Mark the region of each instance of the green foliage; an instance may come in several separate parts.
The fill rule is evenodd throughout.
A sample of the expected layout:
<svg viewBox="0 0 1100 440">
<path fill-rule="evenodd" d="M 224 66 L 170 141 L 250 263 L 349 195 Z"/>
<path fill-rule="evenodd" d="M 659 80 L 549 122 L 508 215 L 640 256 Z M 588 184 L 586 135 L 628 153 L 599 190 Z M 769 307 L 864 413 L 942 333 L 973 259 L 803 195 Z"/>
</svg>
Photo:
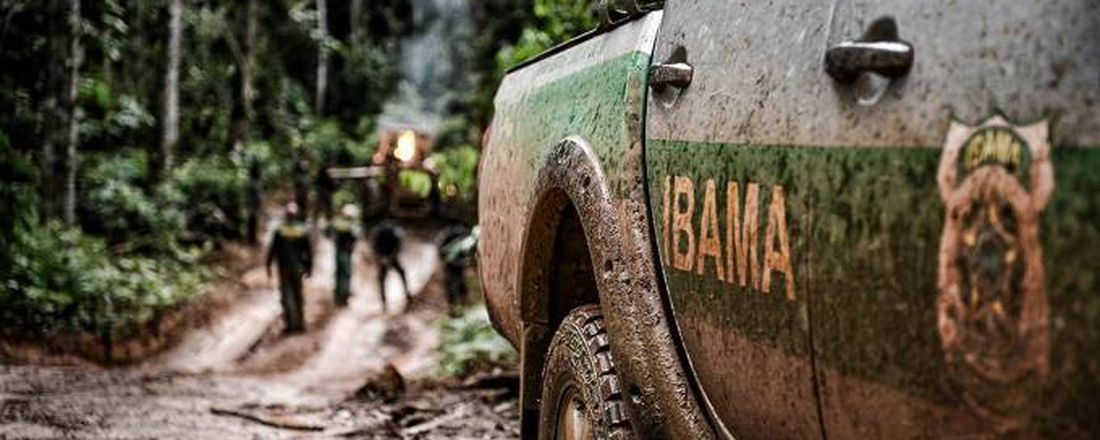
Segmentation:
<svg viewBox="0 0 1100 440">
<path fill-rule="evenodd" d="M 310 152 L 318 163 L 326 163 L 330 161 L 348 161 L 359 164 L 366 163 L 375 149 L 365 141 L 359 141 L 348 135 L 336 121 L 326 120 L 310 126 L 302 132 L 300 143 L 301 147 Z"/>
<path fill-rule="evenodd" d="M 444 197 L 453 200 L 467 200 L 476 194 L 477 175 L 476 175 L 479 157 L 479 152 L 475 147 L 468 145 L 462 145 L 439 152 L 433 153 L 430 157 L 439 174 L 439 186 Z"/>
<path fill-rule="evenodd" d="M 484 304 L 480 303 L 463 309 L 457 316 L 450 317 L 440 322 L 440 331 L 442 338 L 439 349 L 439 357 L 438 374 L 445 376 L 460 376 L 468 374 L 488 365 L 514 363 L 517 358 L 517 353 L 510 343 L 501 336 L 493 329 Z"/>
<path fill-rule="evenodd" d="M 79 128 L 84 150 L 105 150 L 119 143 L 127 143 L 131 135 L 154 128 L 156 122 L 155 118 L 138 99 L 129 95 L 114 96 L 112 91 L 96 78 L 87 78 L 82 85 L 79 98 L 81 103 Z"/>
<path fill-rule="evenodd" d="M 474 59 L 473 67 L 476 77 L 476 91 L 470 99 L 469 124 L 478 129 L 475 136 L 479 136 L 481 128 L 487 126 L 493 109 L 492 99 L 506 70 L 532 57 L 557 44 L 595 28 L 597 21 L 590 8 L 597 2 L 593 0 L 479 0 L 470 2 L 471 15 L 478 30 L 472 37 L 470 43 Z M 477 142 L 477 138 L 455 143 L 444 143 L 444 145 L 454 145 Z"/>
<path fill-rule="evenodd" d="M 245 156 L 231 150 L 230 127 L 243 113 L 240 94 L 247 13 L 244 2 L 184 2 L 180 79 L 180 139 L 176 167 L 164 176 L 151 173 L 149 153 L 158 151 L 165 58 L 165 1 L 109 0 L 82 3 L 78 32 L 82 49 L 76 105 L 79 173 L 76 178 L 78 218 L 76 225 L 41 224 L 39 205 L 53 206 L 62 194 L 40 193 L 40 184 L 54 183 L 56 164 L 41 165 L 46 157 L 62 158 L 68 141 L 68 82 L 72 61 L 68 2 L 11 0 L 0 2 L 0 66 L 0 99 L 0 305 L 0 325 L 30 329 L 111 330 L 141 324 L 158 311 L 186 299 L 197 289 L 201 273 L 194 252 L 183 250 L 192 244 L 207 248 L 240 236 L 247 174 L 239 160 L 250 155 L 260 158 L 267 183 L 284 184 L 290 162 L 300 148 L 312 153 L 316 162 L 332 157 L 364 164 L 374 149 L 375 117 L 397 82 L 397 37 L 411 31 L 412 11 L 408 1 L 363 2 L 357 40 L 351 38 L 345 3 L 330 2 L 331 35 L 316 35 L 315 1 L 255 2 L 256 35 L 251 43 L 254 99 Z M 318 43 L 331 55 L 328 110 L 323 116 L 312 113 Z"/>
<path fill-rule="evenodd" d="M 504 47 L 497 54 L 498 69 L 505 70 L 556 45 L 596 27 L 598 21 L 592 10 L 593 1 L 588 0 L 535 0 L 533 7 L 535 19 L 534 26 L 525 27 L 518 41 L 513 45 Z"/>
<path fill-rule="evenodd" d="M 349 204 L 360 206 L 362 201 L 361 197 L 357 192 L 346 186 L 343 186 L 333 193 L 333 205 L 338 209 L 343 206 Z"/>
<path fill-rule="evenodd" d="M 86 188 L 86 195 L 81 199 L 83 210 L 88 214 L 83 216 L 85 227 L 104 236 L 109 244 L 122 245 L 128 251 L 151 250 L 161 252 L 172 251 L 185 224 L 180 201 L 167 196 L 165 190 L 151 194 L 142 188 L 142 180 L 146 174 L 147 158 L 141 150 L 132 150 L 118 155 L 102 155 L 93 158 L 92 165 L 86 168 L 83 178 Z"/>
<path fill-rule="evenodd" d="M 431 176 L 421 171 L 413 170 L 403 170 L 398 173 L 399 185 L 405 190 L 410 192 L 420 197 L 427 197 L 431 191 L 432 185 Z"/>
<path fill-rule="evenodd" d="M 318 32 L 317 27 L 319 15 L 318 8 L 314 7 L 314 3 L 304 1 L 292 3 L 289 12 L 289 16 L 293 23 L 297 25 L 302 31 L 308 33 L 314 43 L 326 48 L 330 52 L 341 47 L 340 41 L 335 39 L 330 35 L 323 35 Z"/>
<path fill-rule="evenodd" d="M 187 160 L 174 169 L 167 186 L 161 188 L 160 192 L 164 198 L 186 206 L 186 233 L 183 238 L 187 241 L 209 243 L 216 239 L 233 238 L 240 238 L 244 215 L 244 203 L 248 180 L 246 169 L 225 158 L 213 157 L 208 159 L 192 158 Z"/>
<path fill-rule="evenodd" d="M 176 252 L 180 241 L 208 245 L 218 240 L 239 238 L 245 213 L 243 203 L 247 186 L 247 170 L 229 159 L 218 157 L 206 158 L 192 157 L 177 166 L 167 180 L 148 189 L 144 181 L 149 160 L 142 150 L 130 150 L 119 154 L 93 156 L 82 177 L 86 190 L 82 199 L 83 223 L 86 230 L 104 236 L 109 244 L 124 253 L 152 251 L 167 254 Z M 263 152 L 265 144 L 255 144 L 253 152 Z"/>
<path fill-rule="evenodd" d="M 328 112 L 339 121 L 346 131 L 354 131 L 361 138 L 374 135 L 373 117 L 379 113 L 399 78 L 395 56 L 391 51 L 377 45 L 369 44 L 342 46 L 337 53 L 343 58 L 343 68 L 334 73 L 335 80 L 332 91 L 328 96 Z M 371 126 L 369 132 L 361 131 L 364 124 Z"/>
<path fill-rule="evenodd" d="M 0 131 L 0 269 L 11 267 L 14 249 L 21 234 L 38 222 L 35 208 L 37 200 L 35 189 L 37 178 L 36 170 L 30 161 L 12 149 L 4 132 Z"/>
<path fill-rule="evenodd" d="M 40 225 L 35 210 L 37 201 L 35 168 L 24 158 L 12 151 L 0 132 L 0 169 L 4 181 L 0 191 L 5 202 L 0 209 L 0 220 L 5 228 L 0 233 L 0 319 L 5 325 L 34 331 L 51 329 L 97 331 L 112 331 L 145 323 L 159 310 L 186 300 L 198 290 L 202 275 L 195 263 L 195 256 L 177 251 L 169 256 L 147 256 L 119 253 L 110 249 L 106 240 L 60 224 Z M 133 182 L 143 172 L 140 158 L 124 157 L 94 165 L 88 182 L 101 186 L 120 185 L 127 189 L 103 191 L 117 193 L 110 202 L 129 210 L 127 214 L 147 219 L 163 214 L 151 214 L 145 207 L 133 208 L 148 202 L 143 195 L 131 194 Z M 128 200 L 120 203 L 115 198 Z"/>
<path fill-rule="evenodd" d="M 236 89 L 234 83 L 237 77 L 237 60 L 239 49 L 234 36 L 235 27 L 244 25 L 233 21 L 232 13 L 233 5 L 228 2 L 197 2 L 188 4 L 183 10 L 183 55 L 181 59 L 179 91 L 181 106 L 187 105 L 186 110 L 180 112 L 180 135 L 179 154 L 204 156 L 220 154 L 230 144 L 229 130 Z"/>
<path fill-rule="evenodd" d="M 240 236 L 247 175 L 242 158 L 259 157 L 267 187 L 286 187 L 289 168 L 297 152 L 308 151 L 316 166 L 329 160 L 366 164 L 376 145 L 376 116 L 396 88 L 402 38 L 414 32 L 415 3 L 408 0 L 363 3 L 360 13 L 351 15 L 349 2 L 329 2 L 330 35 L 316 34 L 316 2 L 309 0 L 256 1 L 256 33 L 251 45 L 254 101 L 248 125 L 235 125 L 245 113 L 240 98 L 247 12 L 244 2 L 185 2 L 179 92 L 180 140 L 176 148 L 176 167 L 162 176 L 149 166 L 159 148 L 166 54 L 165 2 L 150 0 L 107 0 L 83 3 L 78 33 L 84 53 L 77 96 L 77 223 L 71 226 L 43 225 L 38 212 L 52 212 L 62 194 L 40 194 L 40 187 L 60 188 L 58 170 L 68 142 L 68 82 L 72 60 L 68 2 L 13 0 L 0 2 L 0 66 L 13 66 L 0 72 L 0 298 L 2 324 L 83 329 L 115 328 L 141 322 L 156 310 L 186 298 L 194 290 L 197 268 L 185 246 L 208 248 Z M 466 40 L 444 42 L 448 50 L 465 50 L 472 45 L 475 61 L 466 73 L 478 83 L 477 90 L 460 90 L 437 139 L 438 151 L 434 156 L 444 195 L 464 201 L 474 192 L 477 150 L 466 145 L 476 142 L 488 114 L 501 67 L 496 52 L 524 34 L 526 39 L 511 50 L 520 58 L 584 29 L 573 24 L 586 1 L 538 0 L 481 0 L 468 2 L 478 30 Z M 318 45 L 332 55 L 325 113 L 313 114 Z M 248 126 L 246 152 L 234 151 L 232 128 Z M 424 175 L 401 176 L 417 191 L 427 196 L 431 183 Z M 336 194 L 340 200 L 357 201 L 352 189 Z M 60 163 L 45 164 L 51 156 Z"/>
<path fill-rule="evenodd" d="M 144 257 L 117 257 L 110 254 L 103 240 L 56 224 L 43 227 L 33 227 L 22 232 L 11 250 L 13 257 L 11 267 L 0 276 L 0 302 L 0 316 L 7 325 L 33 330 L 59 329 L 68 330 L 114 330 L 147 322 L 157 310 L 184 301 L 196 292 L 202 279 L 192 260 L 156 259 Z"/>
<path fill-rule="evenodd" d="M 126 37 L 131 34 L 131 27 L 127 20 L 127 11 L 123 0 L 105 0 L 101 2 L 101 7 L 98 11 L 98 19 L 84 25 L 91 41 L 89 45 L 91 50 L 95 51 L 97 55 L 111 61 L 119 61 L 122 57 Z"/>
<path fill-rule="evenodd" d="M 284 180 L 289 173 L 289 167 L 285 165 L 278 159 L 284 155 L 278 150 L 276 145 L 268 141 L 252 141 L 245 147 L 245 157 L 249 160 L 254 157 L 261 165 L 261 174 L 265 185 L 269 186 Z M 246 162 L 243 166 L 247 166 Z"/>
</svg>

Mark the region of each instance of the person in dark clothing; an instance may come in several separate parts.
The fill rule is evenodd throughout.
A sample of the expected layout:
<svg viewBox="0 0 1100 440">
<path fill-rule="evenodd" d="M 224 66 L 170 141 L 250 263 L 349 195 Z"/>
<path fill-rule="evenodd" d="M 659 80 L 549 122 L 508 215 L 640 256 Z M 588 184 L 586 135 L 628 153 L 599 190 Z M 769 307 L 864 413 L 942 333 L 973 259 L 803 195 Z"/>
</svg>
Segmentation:
<svg viewBox="0 0 1100 440">
<path fill-rule="evenodd" d="M 266 261 L 267 275 L 271 278 L 271 264 L 276 261 L 279 272 L 279 286 L 285 324 L 287 333 L 300 332 L 304 330 L 303 310 L 304 306 L 302 291 L 303 278 L 309 278 L 312 266 L 311 244 L 308 226 L 300 219 L 299 207 L 292 201 L 286 208 L 286 220 L 274 233 Z"/>
<path fill-rule="evenodd" d="M 471 230 L 461 225 L 456 225 L 443 230 L 438 241 L 439 256 L 444 265 L 444 284 L 447 301 L 452 311 L 468 296 L 465 274 L 466 268 L 472 264 L 476 249 L 479 236 L 479 229 L 476 225 Z"/>
<path fill-rule="evenodd" d="M 363 230 L 372 230 L 372 226 L 378 219 L 382 210 L 382 191 L 376 177 L 368 177 L 363 183 L 361 203 L 362 213 Z"/>
<path fill-rule="evenodd" d="M 381 186 L 381 200 L 382 206 L 380 211 L 382 215 L 389 215 L 397 211 L 398 203 L 398 196 L 397 192 L 400 187 L 399 178 L 400 168 L 397 160 L 387 155 L 387 158 L 383 165 L 382 172 L 384 180 Z"/>
<path fill-rule="evenodd" d="M 292 170 L 292 177 L 296 202 L 304 217 L 304 215 L 309 213 L 308 207 L 309 197 L 309 179 L 310 174 L 309 167 L 309 161 L 303 153 L 296 161 Z"/>
<path fill-rule="evenodd" d="M 385 279 L 390 269 L 395 270 L 399 276 L 403 285 L 406 299 L 411 301 L 411 294 L 408 287 L 405 271 L 398 258 L 404 233 L 400 228 L 388 221 L 383 221 L 374 227 L 371 234 L 371 244 L 378 268 L 379 287 L 383 310 L 386 311 Z"/>
<path fill-rule="evenodd" d="M 334 240 L 336 263 L 334 301 L 340 307 L 346 306 L 350 293 L 350 283 L 352 272 L 352 258 L 356 241 L 360 231 L 356 223 L 359 213 L 357 208 L 353 205 L 345 205 L 338 216 L 332 221 L 326 229 L 326 234 Z"/>
<path fill-rule="evenodd" d="M 251 156 L 249 162 L 249 167 L 248 171 L 249 177 L 247 203 L 248 212 L 247 217 L 247 239 L 250 244 L 255 245 L 259 244 L 259 225 L 262 207 L 262 168 L 259 159 L 255 156 Z"/>
<path fill-rule="evenodd" d="M 428 208 L 429 216 L 435 218 L 441 217 L 442 209 L 442 195 L 439 188 L 438 175 L 433 173 L 432 178 L 432 183 L 428 197 Z"/>
<path fill-rule="evenodd" d="M 335 191 L 335 182 L 328 173 L 328 167 L 322 166 L 318 171 L 314 183 L 316 190 L 316 198 L 315 203 L 316 209 L 314 217 L 316 219 L 324 218 L 328 219 L 332 213 L 332 198 Z"/>
</svg>

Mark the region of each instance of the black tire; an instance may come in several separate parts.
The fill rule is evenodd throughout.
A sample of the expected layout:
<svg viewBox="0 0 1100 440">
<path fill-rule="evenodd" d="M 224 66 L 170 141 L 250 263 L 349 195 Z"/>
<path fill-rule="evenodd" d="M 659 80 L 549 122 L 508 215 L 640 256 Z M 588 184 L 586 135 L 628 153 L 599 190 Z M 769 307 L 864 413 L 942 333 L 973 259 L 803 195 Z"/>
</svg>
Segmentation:
<svg viewBox="0 0 1100 440">
<path fill-rule="evenodd" d="M 609 339 L 598 306 L 588 305 L 572 310 L 554 334 L 544 367 L 539 422 L 539 439 L 569 438 L 565 433 L 557 433 L 562 417 L 569 417 L 576 409 L 585 418 L 588 435 L 580 436 L 598 439 L 629 439 L 633 438 L 620 384 L 614 362 L 611 355 Z"/>
</svg>

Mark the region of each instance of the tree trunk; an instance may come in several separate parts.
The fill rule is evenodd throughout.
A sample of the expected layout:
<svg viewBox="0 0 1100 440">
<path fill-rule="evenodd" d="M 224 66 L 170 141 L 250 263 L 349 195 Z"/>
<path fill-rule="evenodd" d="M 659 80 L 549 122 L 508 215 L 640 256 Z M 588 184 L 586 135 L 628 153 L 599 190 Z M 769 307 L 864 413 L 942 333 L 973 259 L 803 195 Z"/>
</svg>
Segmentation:
<svg viewBox="0 0 1100 440">
<path fill-rule="evenodd" d="M 326 0 L 316 0 L 317 14 L 317 28 L 319 39 L 316 87 L 315 112 L 318 116 L 323 114 L 328 71 L 329 55 L 327 45 L 328 34 L 327 13 L 327 4 Z"/>
<path fill-rule="evenodd" d="M 362 41 L 364 36 L 362 27 L 360 22 L 362 18 L 362 0 L 351 0 L 349 17 L 350 23 L 350 46 L 352 50 L 352 58 L 356 59 L 361 55 Z"/>
<path fill-rule="evenodd" d="M 254 118 L 253 99 L 254 95 L 253 82 L 253 49 L 257 24 L 255 0 L 246 0 L 244 8 L 244 34 L 240 40 L 240 47 L 238 63 L 238 101 L 234 114 L 234 120 L 232 126 L 232 138 L 234 152 L 241 153 L 249 141 L 251 123 Z"/>
<path fill-rule="evenodd" d="M 65 111 L 66 81 L 67 77 L 66 66 L 70 42 L 68 24 L 69 13 L 68 8 L 62 1 L 47 1 L 49 17 L 46 23 L 50 56 L 49 61 L 43 72 L 42 98 L 36 129 L 36 137 L 41 143 L 39 162 L 39 210 L 40 220 L 44 224 L 60 217 L 60 196 L 61 192 L 58 151 L 65 142 L 65 123 L 67 116 Z"/>
<path fill-rule="evenodd" d="M 40 154 L 39 171 L 40 184 L 39 191 L 39 217 L 43 224 L 47 223 L 57 217 L 57 205 L 56 200 L 57 180 L 55 175 L 57 159 L 56 154 L 57 123 L 53 122 L 58 118 L 59 108 L 57 96 L 59 92 L 50 90 L 51 96 L 46 97 L 41 112 L 42 121 L 39 130 L 41 135 L 42 149 Z M 53 76 L 48 71 L 46 76 Z"/>
<path fill-rule="evenodd" d="M 166 63 L 164 79 L 162 125 L 162 133 L 160 157 L 160 168 L 161 176 L 167 176 L 173 166 L 175 150 L 178 142 L 179 134 L 179 68 L 181 55 L 182 25 L 181 21 L 182 11 L 182 0 L 168 0 L 168 40 L 166 50 Z"/>
<path fill-rule="evenodd" d="M 70 27 L 69 78 L 66 103 L 68 112 L 68 122 L 67 145 L 63 170 L 63 176 L 65 184 L 62 211 L 64 221 L 70 225 L 75 224 L 76 190 L 76 175 L 78 159 L 77 150 L 79 139 L 79 117 L 77 105 L 77 101 L 80 79 L 80 70 L 83 59 L 83 49 L 81 43 L 81 0 L 70 0 L 70 10 L 69 21 Z"/>
</svg>

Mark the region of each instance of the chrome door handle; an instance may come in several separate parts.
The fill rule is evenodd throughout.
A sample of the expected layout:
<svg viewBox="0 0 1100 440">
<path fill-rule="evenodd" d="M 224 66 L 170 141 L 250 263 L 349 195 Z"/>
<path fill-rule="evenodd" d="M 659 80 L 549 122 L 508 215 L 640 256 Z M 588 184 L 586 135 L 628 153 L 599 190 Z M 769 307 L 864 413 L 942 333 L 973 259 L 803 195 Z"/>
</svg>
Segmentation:
<svg viewBox="0 0 1100 440">
<path fill-rule="evenodd" d="M 854 82 L 861 72 L 874 72 L 886 77 L 893 78 L 905 75 L 911 68 L 914 57 L 913 47 L 908 43 L 901 41 L 860 42 L 846 41 L 827 49 L 825 60 L 825 66 L 826 72 L 839 82 L 847 83 Z"/>
<path fill-rule="evenodd" d="M 693 77 L 693 67 L 685 62 L 672 62 L 652 65 L 649 69 L 648 85 L 656 89 L 662 89 L 668 87 L 672 87 L 682 89 L 688 87 L 692 81 Z"/>
<path fill-rule="evenodd" d="M 873 72 L 891 79 L 903 76 L 911 69 L 914 59 L 914 50 L 911 44 L 899 39 L 896 22 L 891 18 L 882 18 L 872 23 L 864 37 L 859 40 L 843 42 L 829 48 L 825 55 L 825 70 L 835 80 L 842 83 L 852 83 L 864 72 Z"/>
</svg>

